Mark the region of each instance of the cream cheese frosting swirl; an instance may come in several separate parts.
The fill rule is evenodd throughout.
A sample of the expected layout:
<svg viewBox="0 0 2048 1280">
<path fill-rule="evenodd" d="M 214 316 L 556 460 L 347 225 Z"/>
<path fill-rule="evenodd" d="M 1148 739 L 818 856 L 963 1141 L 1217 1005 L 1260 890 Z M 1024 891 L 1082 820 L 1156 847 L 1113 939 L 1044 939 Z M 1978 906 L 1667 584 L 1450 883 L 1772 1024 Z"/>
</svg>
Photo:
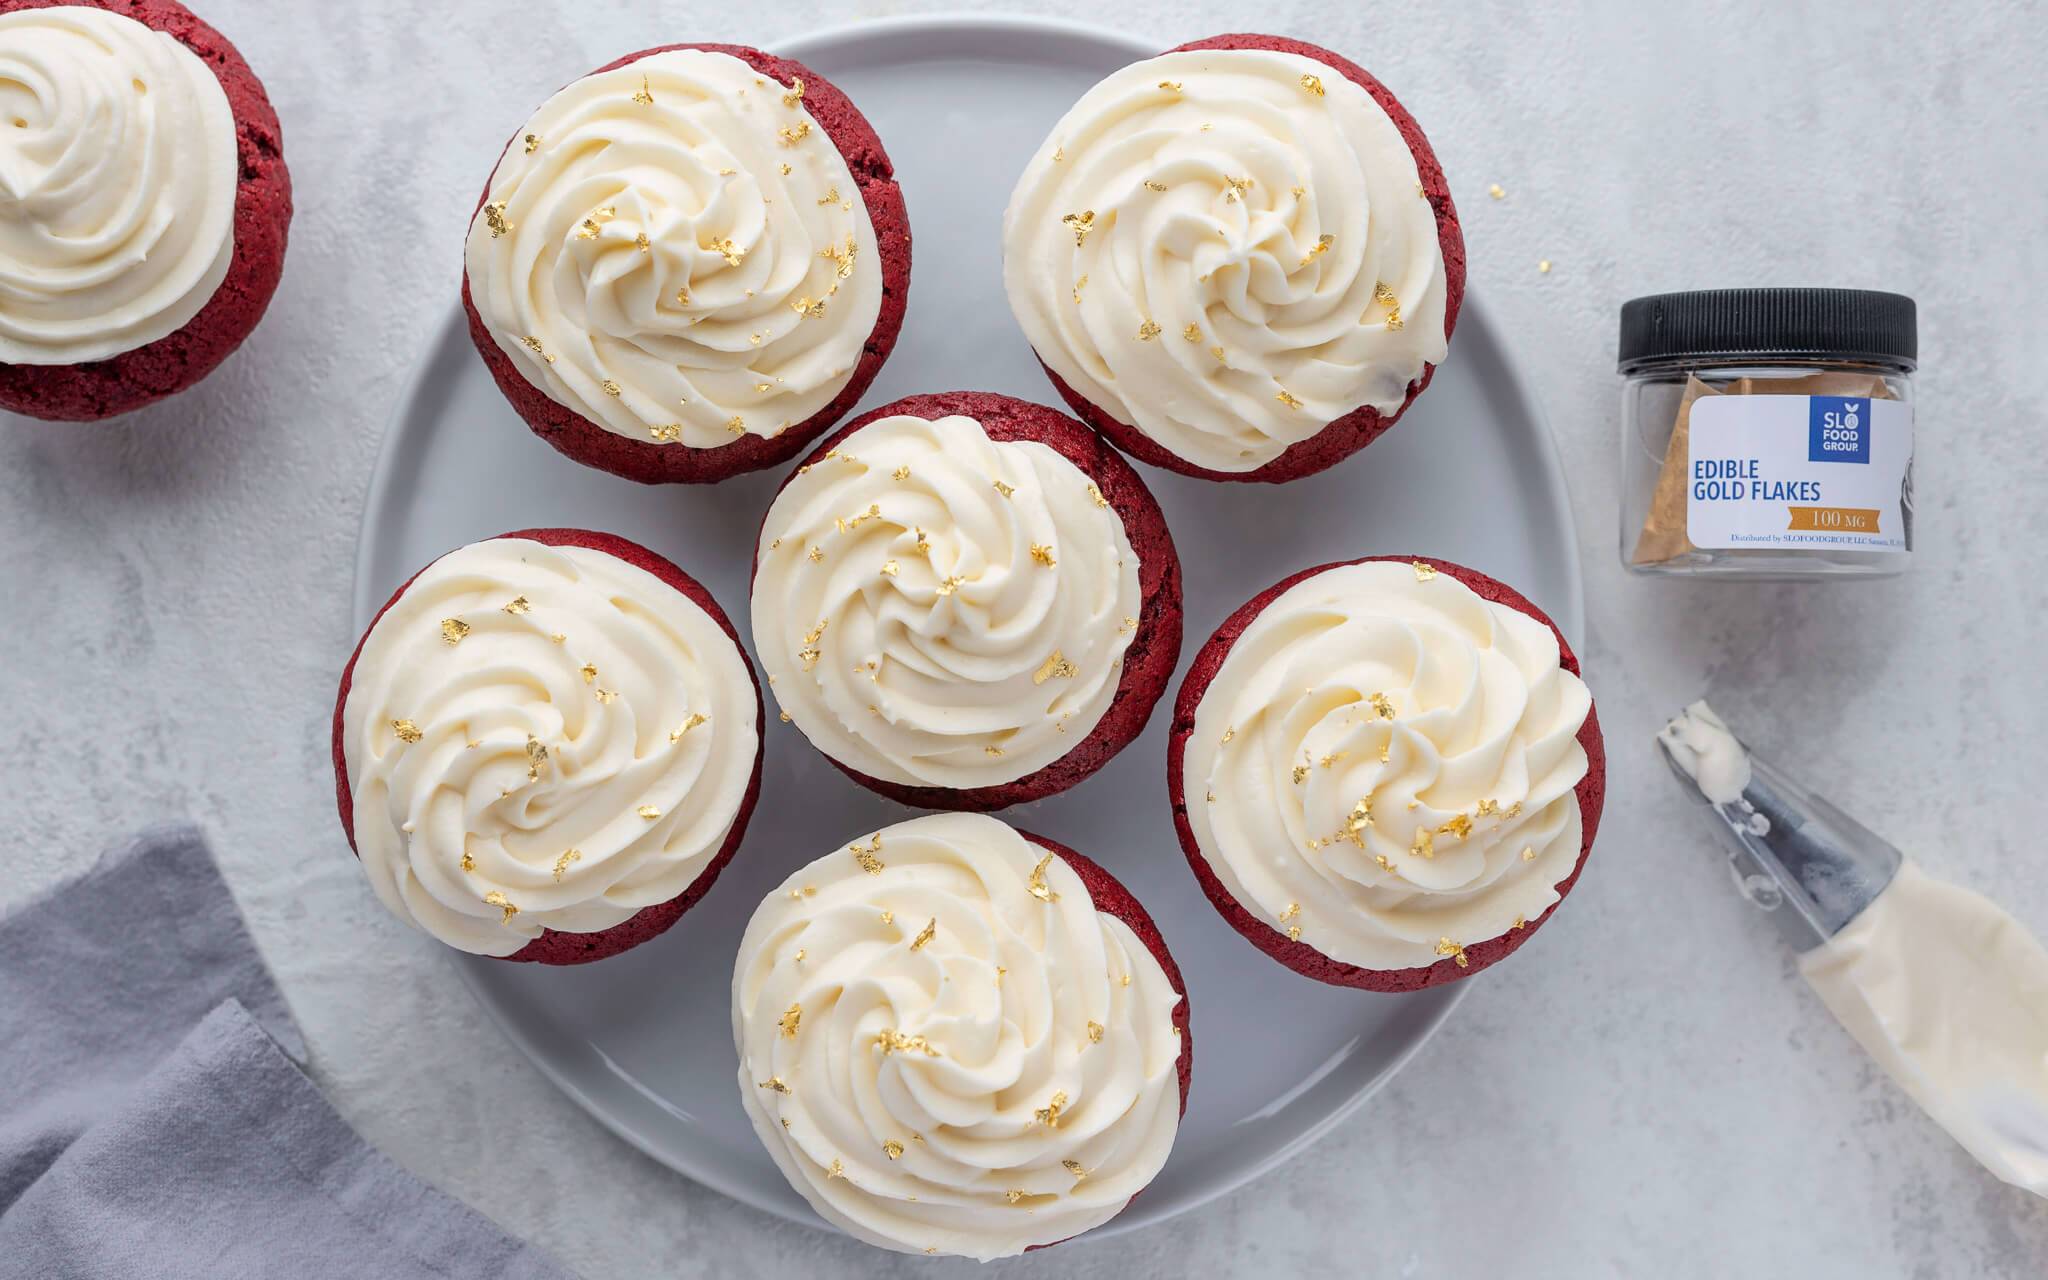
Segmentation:
<svg viewBox="0 0 2048 1280">
<path fill-rule="evenodd" d="M 758 748 L 757 699 L 739 648 L 704 609 L 644 569 L 594 549 L 502 537 L 465 546 L 423 570 L 373 626 L 360 649 L 343 712 L 343 737 L 360 862 L 379 898 L 393 913 L 459 950 L 498 957 L 514 953 L 545 930 L 599 932 L 686 891 L 726 842 L 749 786 Z"/>
<path fill-rule="evenodd" d="M 1175 991 L 1159 961 L 1123 920 L 1096 909 L 1086 886 L 1062 860 L 991 817 L 949 813 L 907 821 L 830 854 L 794 874 L 756 910 L 740 945 L 733 981 L 733 1019 L 743 1103 L 771 1157 L 820 1215 L 855 1237 L 884 1248 L 994 1259 L 1085 1232 L 1114 1216 L 1162 1167 L 1178 1130 L 1180 1099 Z"/>
<path fill-rule="evenodd" d="M 0 14 L 0 364 L 65 365 L 101 360 L 144 346 L 181 328 L 205 306 L 228 272 L 233 255 L 233 218 L 239 168 L 236 127 L 226 93 L 208 65 L 175 38 L 121 14 L 84 6 L 55 6 Z"/>
<path fill-rule="evenodd" d="M 1030 161 L 1011 196 L 1004 222 L 1005 285 L 1013 312 L 1041 359 L 1069 388 L 1191 464 L 1224 473 L 1252 471 L 1363 405 L 1388 414 L 1403 405 L 1410 384 L 1445 354 L 1446 270 L 1433 206 L 1423 195 L 1415 158 L 1392 120 L 1364 89 L 1328 66 L 1296 54 L 1261 50 L 1201 50 L 1172 53 L 1126 66 L 1098 83 L 1069 110 Z"/>
<path fill-rule="evenodd" d="M 870 422 L 790 480 L 771 506 L 761 532 L 752 602 L 755 645 L 780 705 L 810 740 L 834 759 L 871 777 L 898 784 L 970 788 L 1015 781 L 1058 759 L 1089 736 L 1114 699 L 1140 610 L 1139 565 L 1120 518 L 1083 471 L 1049 446 L 1033 441 L 994 441 L 973 418 L 896 415 Z"/>
<path fill-rule="evenodd" d="M 533 384 L 562 406 L 616 434 L 644 441 L 713 449 L 747 435 L 771 437 L 825 409 L 850 380 L 880 313 L 882 286 L 874 229 L 846 159 L 803 105 L 800 81 L 787 88 L 724 52 L 671 49 L 574 82 L 546 101 L 506 150 L 468 235 L 465 266 L 474 306 L 500 347 Z"/>
<path fill-rule="evenodd" d="M 1325 569 L 1283 591 L 1246 626 L 1201 696 L 1182 765 L 1188 816 L 1201 856 L 1236 900 L 1267 925 L 1343 963 L 1379 970 L 1426 966 L 1536 919 L 1553 904 L 1581 854 L 1583 824 L 1574 789 L 1589 768 L 1577 736 L 1592 706 L 1584 682 L 1561 667 L 1559 644 L 1547 625 L 1513 608 L 1485 600 L 1453 577 L 1422 564 L 1370 562 Z"/>
</svg>

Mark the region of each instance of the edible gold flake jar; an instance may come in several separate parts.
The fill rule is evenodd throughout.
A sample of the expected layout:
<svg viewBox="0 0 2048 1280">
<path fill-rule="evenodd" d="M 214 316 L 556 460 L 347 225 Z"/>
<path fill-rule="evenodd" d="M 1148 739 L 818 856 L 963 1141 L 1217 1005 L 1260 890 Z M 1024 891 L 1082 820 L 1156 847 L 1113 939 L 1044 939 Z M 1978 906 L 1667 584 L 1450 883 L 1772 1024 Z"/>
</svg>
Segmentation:
<svg viewBox="0 0 2048 1280">
<path fill-rule="evenodd" d="M 1912 549 L 1914 416 L 1910 382 L 1918 360 L 1914 300 L 1893 293 L 1821 288 L 1762 288 L 1679 292 L 1636 298 L 1622 307 L 1618 362 L 1623 388 L 1620 557 L 1635 573 L 1762 579 L 1892 576 L 1904 571 Z"/>
</svg>

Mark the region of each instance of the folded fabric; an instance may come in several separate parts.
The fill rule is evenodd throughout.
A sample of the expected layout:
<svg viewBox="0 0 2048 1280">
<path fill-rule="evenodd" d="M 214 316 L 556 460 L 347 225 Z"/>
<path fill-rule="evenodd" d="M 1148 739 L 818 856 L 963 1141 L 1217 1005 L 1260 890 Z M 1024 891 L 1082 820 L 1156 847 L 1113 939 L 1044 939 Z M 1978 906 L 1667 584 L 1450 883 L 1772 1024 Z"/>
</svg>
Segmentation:
<svg viewBox="0 0 2048 1280">
<path fill-rule="evenodd" d="M 305 1055 L 302 1040 L 199 834 L 183 826 L 149 832 L 110 852 L 86 875 L 0 919 L 0 1025 L 9 1037 L 7 1070 L 0 1072 L 0 1277 L 130 1276 L 232 1280 L 239 1277 L 556 1278 L 568 1273 L 460 1203 L 419 1181 L 360 1140 L 292 1061 Z"/>
</svg>

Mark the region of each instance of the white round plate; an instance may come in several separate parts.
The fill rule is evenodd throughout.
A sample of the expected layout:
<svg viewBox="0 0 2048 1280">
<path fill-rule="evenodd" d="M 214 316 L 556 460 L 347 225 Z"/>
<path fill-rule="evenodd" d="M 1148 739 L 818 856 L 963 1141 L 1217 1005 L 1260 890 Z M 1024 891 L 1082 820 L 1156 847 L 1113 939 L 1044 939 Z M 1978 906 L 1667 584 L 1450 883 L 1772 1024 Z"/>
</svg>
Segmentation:
<svg viewBox="0 0 2048 1280">
<path fill-rule="evenodd" d="M 562 969 L 456 957 L 463 978 L 509 1037 L 560 1088 L 627 1141 L 697 1181 L 782 1218 L 820 1225 L 762 1151 L 740 1107 L 728 1005 L 731 964 L 751 910 L 792 869 L 908 812 L 845 781 L 791 727 L 776 723 L 771 702 L 763 796 L 741 850 L 704 901 L 664 937 L 600 964 Z M 1195 1067 L 1188 1110 L 1169 1164 L 1141 1198 L 1097 1235 L 1157 1223 L 1232 1189 L 1293 1154 L 1356 1108 L 1410 1057 L 1457 1003 L 1464 984 L 1396 997 L 1328 987 L 1286 971 L 1238 937 L 1204 899 L 1175 842 L 1162 764 L 1171 688 L 1143 736 L 1096 776 L 1062 796 L 1008 810 L 1002 816 L 1097 858 L 1148 906 L 1182 967 L 1191 1004 Z M 1470 565 L 1518 586 L 1575 637 L 1583 600 L 1569 508 L 1554 445 L 1487 309 L 1468 292 L 1450 356 L 1408 417 L 1372 447 L 1332 470 L 1285 486 L 1214 484 L 1141 468 L 1166 512 L 1185 569 L 1185 656 L 1244 600 L 1302 566 L 1372 554 L 1425 553 Z M 1105 73 L 1157 51 L 1129 37 L 1048 20 L 920 18 L 873 22 L 804 37 L 780 46 L 846 90 L 886 141 L 906 197 L 915 240 L 912 296 L 899 343 L 861 408 L 917 392 L 977 388 L 1059 403 L 1009 314 L 1001 284 L 999 219 L 1016 175 L 1064 110 Z M 498 393 L 452 304 L 450 318 L 414 376 L 392 422 L 368 496 L 358 555 L 353 612 L 360 628 L 399 584 L 446 549 L 523 526 L 579 526 L 625 535 L 669 557 L 707 586 L 744 632 L 752 539 L 780 473 L 761 473 L 709 487 L 642 487 L 569 462 L 532 435 Z"/>
</svg>

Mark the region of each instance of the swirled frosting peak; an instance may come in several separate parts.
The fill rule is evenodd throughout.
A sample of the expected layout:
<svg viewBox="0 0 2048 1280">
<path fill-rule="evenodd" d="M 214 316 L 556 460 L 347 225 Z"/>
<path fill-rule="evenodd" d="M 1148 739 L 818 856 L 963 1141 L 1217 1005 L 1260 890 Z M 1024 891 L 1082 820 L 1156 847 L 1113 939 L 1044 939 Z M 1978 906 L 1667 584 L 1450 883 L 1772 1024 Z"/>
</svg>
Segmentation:
<svg viewBox="0 0 2048 1280">
<path fill-rule="evenodd" d="M 672 49 L 576 81 L 556 93 L 529 119 L 500 161 L 467 239 L 466 270 L 474 306 L 500 347 L 533 384 L 566 408 L 614 433 L 644 441 L 712 449 L 748 435 L 770 437 L 822 411 L 848 383 L 881 311 L 882 285 L 874 229 L 848 163 L 804 105 L 800 80 L 785 88 L 728 53 Z"/>
<path fill-rule="evenodd" d="M 758 744 L 757 697 L 738 646 L 703 608 L 646 570 L 591 548 L 502 537 L 462 547 L 426 568 L 374 624 L 359 651 L 342 717 L 356 849 L 376 894 L 392 912 L 457 949 L 508 956 L 547 930 L 600 932 L 681 894 L 703 873 L 727 840 L 751 780 Z"/>
<path fill-rule="evenodd" d="M 799 870 L 758 907 L 741 942 L 733 980 L 733 1019 L 743 1103 L 772 1159 L 821 1216 L 863 1241 L 889 1249 L 994 1259 L 1076 1235 L 1109 1220 L 1159 1172 L 1178 1130 L 1180 1100 L 1176 992 L 1158 960 L 1122 919 L 1097 910 L 1083 881 L 1058 857 L 991 817 L 951 814 L 915 819 L 867 836 Z"/>
<path fill-rule="evenodd" d="M 1139 565 L 1120 518 L 1083 471 L 1055 450 L 1035 441 L 996 441 L 973 418 L 894 415 L 868 423 L 792 479 L 772 504 L 762 528 L 753 598 L 754 639 L 779 703 L 811 741 L 836 760 L 866 775 L 898 784 L 970 788 L 1013 781 L 1050 764 L 1085 740 L 1111 705 L 1140 615 Z"/>
<path fill-rule="evenodd" d="M 1362 405 L 1390 413 L 1404 402 L 1410 383 L 1445 355 L 1446 272 L 1434 209 L 1423 193 L 1414 156 L 1391 118 L 1364 89 L 1328 66 L 1296 54 L 1261 50 L 1194 50 L 1133 63 L 1100 81 L 1067 112 L 1027 166 L 1010 199 L 1004 222 L 1005 285 L 1012 309 L 1038 355 L 1063 382 L 1102 410 L 1190 463 L 1218 472 L 1251 472 Z"/>
<path fill-rule="evenodd" d="M 140 347 L 179 330 L 201 310 L 225 278 L 233 256 L 233 217 L 239 169 L 236 127 L 225 92 L 210 67 L 175 38 L 118 13 L 86 6 L 54 6 L 0 14 L 0 364 L 63 365 L 102 360 Z"/>
<path fill-rule="evenodd" d="M 1245 627 L 1202 694 L 1185 748 L 1182 777 L 1189 821 L 1201 855 L 1232 896 L 1258 919 L 1340 962 L 1377 970 L 1428 966 L 1535 920 L 1556 901 L 1582 850 L 1582 824 L 1574 789 L 1589 767 L 1577 736 L 1592 706 L 1584 682 L 1561 667 L 1558 640 L 1544 623 L 1507 605 L 1487 601 L 1450 575 L 1423 564 L 1369 562 L 1325 569 L 1281 592 Z"/>
</svg>

